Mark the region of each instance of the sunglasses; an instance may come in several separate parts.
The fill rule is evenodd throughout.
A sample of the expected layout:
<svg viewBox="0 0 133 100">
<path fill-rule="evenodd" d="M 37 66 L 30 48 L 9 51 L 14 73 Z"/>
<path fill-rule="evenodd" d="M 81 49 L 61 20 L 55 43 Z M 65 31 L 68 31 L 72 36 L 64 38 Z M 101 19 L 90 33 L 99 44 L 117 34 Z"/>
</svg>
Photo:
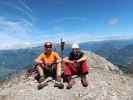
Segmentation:
<svg viewBox="0 0 133 100">
<path fill-rule="evenodd" d="M 45 45 L 45 48 L 52 48 L 52 45 Z"/>
</svg>

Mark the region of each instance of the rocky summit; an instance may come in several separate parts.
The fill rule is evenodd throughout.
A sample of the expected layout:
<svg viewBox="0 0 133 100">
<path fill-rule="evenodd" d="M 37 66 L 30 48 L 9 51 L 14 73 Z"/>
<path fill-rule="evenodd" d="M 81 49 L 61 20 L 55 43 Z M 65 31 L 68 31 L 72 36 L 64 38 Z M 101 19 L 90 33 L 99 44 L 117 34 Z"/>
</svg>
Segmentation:
<svg viewBox="0 0 133 100">
<path fill-rule="evenodd" d="M 64 89 L 59 89 L 55 87 L 54 86 L 54 81 L 49 81 L 48 85 L 39 91 L 37 88 L 38 83 L 31 77 L 26 77 L 24 72 L 14 76 L 14 77 L 7 81 L 1 84 L 0 89 L 0 100 L 133 100 L 133 78 L 129 75 L 127 75 L 123 74 L 121 70 L 119 70 L 119 68 L 108 61 L 104 58 L 94 53 L 90 52 L 86 52 L 87 56 L 88 54 L 89 73 L 87 77 L 88 83 L 89 84 L 88 87 L 83 87 L 80 81 L 80 78 L 77 77 L 76 79 L 74 76 L 75 84 L 72 89 L 68 90 L 66 88 L 66 83 L 64 83 L 65 87 Z"/>
</svg>

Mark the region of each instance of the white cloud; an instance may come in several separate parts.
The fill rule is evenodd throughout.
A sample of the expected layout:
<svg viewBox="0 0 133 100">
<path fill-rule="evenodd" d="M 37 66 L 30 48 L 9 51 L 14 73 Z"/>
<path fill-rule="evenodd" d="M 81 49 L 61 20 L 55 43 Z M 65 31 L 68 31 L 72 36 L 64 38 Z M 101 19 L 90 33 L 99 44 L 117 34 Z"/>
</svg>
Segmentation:
<svg viewBox="0 0 133 100">
<path fill-rule="evenodd" d="M 118 24 L 119 20 L 118 18 L 113 18 L 109 20 L 108 23 L 110 25 L 114 25 Z"/>
<path fill-rule="evenodd" d="M 13 21 L 3 18 L 0 17 L 0 26 L 3 31 L 1 31 L 1 34 L 7 34 L 11 36 L 12 38 L 12 36 L 18 38 L 27 39 L 32 38 L 30 36 L 32 31 L 31 26 L 32 28 L 32 24 L 28 24 L 30 23 L 26 20 L 25 20 L 21 19 L 23 20 Z"/>
<path fill-rule="evenodd" d="M 126 34 L 125 35 L 123 34 L 109 35 L 96 35 L 96 33 L 77 33 L 77 35 L 76 35 L 72 33 L 71 34 L 66 36 L 66 35 L 64 36 L 66 37 L 62 38 L 68 43 L 73 43 L 74 42 L 79 43 L 93 41 L 97 41 L 112 40 L 126 40 L 133 39 L 133 35 L 131 36 L 130 34 L 130 36 Z M 66 34 L 68 34 L 66 33 L 61 33 L 63 34 L 58 34 L 57 38 L 55 38 L 59 40 L 59 36 L 60 38 L 63 37 L 64 34 Z"/>
<path fill-rule="evenodd" d="M 32 13 L 32 9 L 26 4 L 24 0 L 18 0 L 23 7 L 28 11 Z"/>
<path fill-rule="evenodd" d="M 4 11 L 7 13 L 9 13 L 9 15 L 8 17 L 2 16 L 0 16 L 0 40 L 1 46 L 0 44 L 0 49 L 6 49 L 21 48 L 29 46 L 32 46 L 35 41 L 33 39 L 33 28 L 34 30 L 33 25 L 34 17 L 32 15 L 32 10 L 29 6 L 29 4 L 28 6 L 24 0 L 11 1 L 9 0 L 8 1 L 4 1 L 0 2 L 0 6 L 4 6 L 2 7 L 9 9 Z M 13 12 L 11 11 L 15 11 L 15 13 Z M 10 12 L 7 11 L 10 10 Z M 19 14 L 20 13 L 22 14 Z"/>
<path fill-rule="evenodd" d="M 57 19 L 53 22 L 52 21 L 52 25 L 54 23 L 55 24 L 59 24 L 66 21 L 75 21 L 80 22 L 78 21 L 82 22 L 86 22 L 87 20 L 88 19 L 84 17 L 80 17 L 74 16 L 76 17 L 64 17 Z"/>
<path fill-rule="evenodd" d="M 97 40 L 97 36 L 93 36 L 95 35 L 92 33 L 76 33 L 78 34 L 72 33 L 58 33 L 56 37 L 57 41 L 58 40 L 61 38 L 62 38 L 69 43 L 73 43 L 74 42 L 79 43 L 89 41 L 96 41 Z"/>
<path fill-rule="evenodd" d="M 117 35 L 106 36 L 102 39 L 107 40 L 126 40 L 133 39 L 133 35 L 124 34 L 126 35 L 122 34 L 115 34 Z"/>
<path fill-rule="evenodd" d="M 7 1 L 9 2 L 6 1 L 0 2 L 1 6 L 4 6 L 11 9 L 15 9 L 16 12 L 20 12 L 24 14 L 30 21 L 34 21 L 34 18 L 32 14 L 32 9 L 22 0 L 16 0 L 19 2 L 12 2 L 14 1 L 11 2 Z"/>
<path fill-rule="evenodd" d="M 15 21 L 10 20 L 3 17 L 0 17 L 0 40 L 1 46 L 0 44 L 0 49 L 5 49 L 9 48 L 7 49 L 14 48 L 18 48 L 18 46 L 20 47 L 22 46 L 23 48 L 25 44 L 27 47 L 27 42 L 33 42 L 32 35 L 33 37 L 32 32 L 32 24 L 28 21 L 26 19 L 22 19 Z M 29 44 L 28 45 L 29 47 Z"/>
</svg>

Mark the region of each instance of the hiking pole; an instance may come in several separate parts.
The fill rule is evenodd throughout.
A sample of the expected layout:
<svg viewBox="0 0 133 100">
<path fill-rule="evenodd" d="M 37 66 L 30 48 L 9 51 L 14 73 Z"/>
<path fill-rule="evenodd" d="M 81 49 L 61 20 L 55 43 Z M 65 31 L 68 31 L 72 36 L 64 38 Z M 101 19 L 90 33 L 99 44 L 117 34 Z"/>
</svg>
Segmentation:
<svg viewBox="0 0 133 100">
<path fill-rule="evenodd" d="M 64 51 L 63 53 L 64 49 L 64 47 L 65 43 L 61 37 L 60 47 L 61 49 L 61 65 L 62 67 L 63 68 L 63 63 L 62 65 L 63 61 L 63 58 L 64 54 L 63 56 Z M 62 69 L 62 71 L 64 70 Z"/>
<path fill-rule="evenodd" d="M 64 47 L 65 43 L 61 37 L 61 42 L 60 46 L 61 50 L 61 60 L 63 60 L 63 55 Z"/>
</svg>

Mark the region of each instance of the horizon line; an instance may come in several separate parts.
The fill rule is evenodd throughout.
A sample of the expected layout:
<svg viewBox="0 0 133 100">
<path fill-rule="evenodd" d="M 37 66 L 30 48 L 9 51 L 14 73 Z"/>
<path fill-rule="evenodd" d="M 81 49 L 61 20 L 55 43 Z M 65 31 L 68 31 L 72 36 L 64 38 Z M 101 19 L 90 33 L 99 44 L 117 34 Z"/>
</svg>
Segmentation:
<svg viewBox="0 0 133 100">
<path fill-rule="evenodd" d="M 37 47 L 41 46 L 45 43 L 44 42 L 40 42 L 36 43 L 38 42 L 34 43 L 26 42 L 24 43 L 19 45 L 19 42 L 17 45 L 17 43 L 11 46 L 5 46 L 5 48 L 0 48 L 0 51 L 5 50 L 12 50 L 25 49 Z M 89 43 L 94 42 L 98 42 L 111 41 L 120 41 L 133 40 L 133 37 L 129 37 L 131 38 L 122 38 L 116 39 L 118 38 L 106 39 L 99 39 L 87 41 L 84 41 L 78 42 L 79 44 L 86 43 L 91 42 Z M 71 45 L 73 42 L 63 40 L 67 45 Z M 59 41 L 57 42 L 52 42 L 55 44 L 60 44 Z"/>
</svg>

